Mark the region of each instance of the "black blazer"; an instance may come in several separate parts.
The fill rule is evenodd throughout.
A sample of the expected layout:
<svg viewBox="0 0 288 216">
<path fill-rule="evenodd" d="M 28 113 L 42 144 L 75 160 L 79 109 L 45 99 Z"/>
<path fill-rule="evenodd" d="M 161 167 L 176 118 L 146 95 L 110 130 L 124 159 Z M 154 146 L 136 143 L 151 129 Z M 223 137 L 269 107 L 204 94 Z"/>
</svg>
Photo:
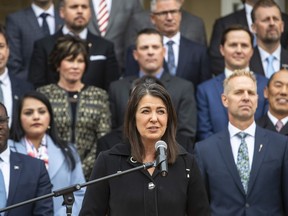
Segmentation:
<svg viewBox="0 0 288 216">
<path fill-rule="evenodd" d="M 87 69 L 83 76 L 83 82 L 87 85 L 93 85 L 101 88 L 107 90 L 111 82 L 115 80 L 119 79 L 120 75 L 117 62 L 115 55 L 113 43 L 105 39 L 98 36 L 91 34 L 88 30 L 87 40 L 89 48 L 89 64 Z M 35 42 L 34 47 L 33 55 L 32 55 L 28 79 L 37 87 L 57 82 L 59 78 L 59 74 L 56 72 L 51 70 L 49 63 L 49 55 L 53 48 L 56 42 L 59 37 L 63 36 L 62 28 L 53 35 L 46 37 Z"/>
</svg>

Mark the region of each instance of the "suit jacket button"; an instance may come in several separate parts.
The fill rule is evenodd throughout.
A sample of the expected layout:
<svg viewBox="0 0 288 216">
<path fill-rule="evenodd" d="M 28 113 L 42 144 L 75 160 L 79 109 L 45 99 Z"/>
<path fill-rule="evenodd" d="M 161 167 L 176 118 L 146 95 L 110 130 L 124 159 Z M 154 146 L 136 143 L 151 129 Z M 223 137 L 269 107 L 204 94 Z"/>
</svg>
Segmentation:
<svg viewBox="0 0 288 216">
<path fill-rule="evenodd" d="M 151 190 L 153 190 L 155 188 L 155 184 L 152 182 L 151 181 L 148 185 L 148 189 Z"/>
</svg>

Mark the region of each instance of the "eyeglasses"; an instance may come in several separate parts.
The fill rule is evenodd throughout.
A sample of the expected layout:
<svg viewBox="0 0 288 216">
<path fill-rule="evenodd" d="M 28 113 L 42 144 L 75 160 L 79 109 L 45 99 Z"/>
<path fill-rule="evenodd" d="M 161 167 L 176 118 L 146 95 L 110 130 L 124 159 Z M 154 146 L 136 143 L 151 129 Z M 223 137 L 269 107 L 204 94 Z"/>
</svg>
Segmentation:
<svg viewBox="0 0 288 216">
<path fill-rule="evenodd" d="M 5 116 L 0 116 L 0 125 L 4 125 L 6 122 L 7 124 L 7 122 L 9 119 L 10 118 L 6 116 L 4 117 Z"/>
<path fill-rule="evenodd" d="M 160 17 L 164 18 L 165 17 L 169 14 L 174 17 L 175 16 L 180 13 L 181 9 L 176 9 L 174 10 L 164 11 L 158 12 L 154 12 L 153 14 Z"/>
</svg>

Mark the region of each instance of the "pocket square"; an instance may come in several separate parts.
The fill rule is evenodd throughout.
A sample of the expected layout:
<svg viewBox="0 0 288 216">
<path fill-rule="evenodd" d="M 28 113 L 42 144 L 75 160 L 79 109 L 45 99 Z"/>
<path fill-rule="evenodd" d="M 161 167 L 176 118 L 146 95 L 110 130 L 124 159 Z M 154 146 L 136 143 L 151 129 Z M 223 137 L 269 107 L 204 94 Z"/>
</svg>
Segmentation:
<svg viewBox="0 0 288 216">
<path fill-rule="evenodd" d="M 90 61 L 104 60 L 108 59 L 105 57 L 107 56 L 101 55 L 91 55 L 90 57 Z"/>
</svg>

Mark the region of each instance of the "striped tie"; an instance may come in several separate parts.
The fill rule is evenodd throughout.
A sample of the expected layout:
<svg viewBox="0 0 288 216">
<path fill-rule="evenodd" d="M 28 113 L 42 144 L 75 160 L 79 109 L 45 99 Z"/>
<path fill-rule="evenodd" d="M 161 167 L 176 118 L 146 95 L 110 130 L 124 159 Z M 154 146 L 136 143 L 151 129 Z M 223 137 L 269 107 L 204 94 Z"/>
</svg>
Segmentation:
<svg viewBox="0 0 288 216">
<path fill-rule="evenodd" d="M 104 37 L 106 33 L 108 24 L 109 16 L 106 0 L 101 0 L 99 6 L 99 11 L 97 16 L 98 20 L 98 26 L 101 33 L 101 36 Z"/>
</svg>

